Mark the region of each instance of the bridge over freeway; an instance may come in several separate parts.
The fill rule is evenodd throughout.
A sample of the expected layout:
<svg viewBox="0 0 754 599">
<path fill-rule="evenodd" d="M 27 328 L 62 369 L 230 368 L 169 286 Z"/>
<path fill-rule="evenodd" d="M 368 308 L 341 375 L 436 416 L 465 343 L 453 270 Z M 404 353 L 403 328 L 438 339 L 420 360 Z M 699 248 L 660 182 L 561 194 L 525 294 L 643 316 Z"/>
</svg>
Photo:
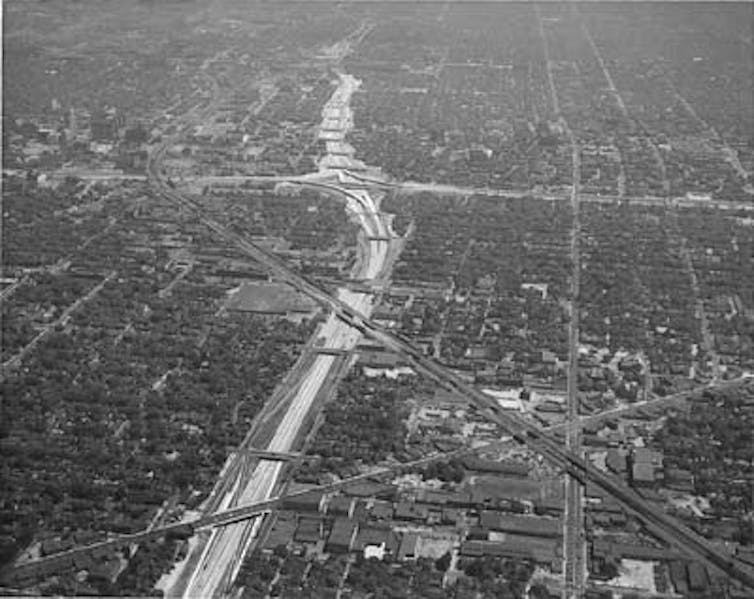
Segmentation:
<svg viewBox="0 0 754 599">
<path fill-rule="evenodd" d="M 312 350 L 318 354 L 336 356 L 342 356 L 350 354 L 351 350 L 341 348 L 321 347 L 316 347 Z"/>
<path fill-rule="evenodd" d="M 230 453 L 243 454 L 250 457 L 276 461 L 292 461 L 301 458 L 302 454 L 299 452 L 278 452 L 255 448 L 249 448 L 245 447 L 241 448 L 238 447 L 231 450 Z"/>
</svg>

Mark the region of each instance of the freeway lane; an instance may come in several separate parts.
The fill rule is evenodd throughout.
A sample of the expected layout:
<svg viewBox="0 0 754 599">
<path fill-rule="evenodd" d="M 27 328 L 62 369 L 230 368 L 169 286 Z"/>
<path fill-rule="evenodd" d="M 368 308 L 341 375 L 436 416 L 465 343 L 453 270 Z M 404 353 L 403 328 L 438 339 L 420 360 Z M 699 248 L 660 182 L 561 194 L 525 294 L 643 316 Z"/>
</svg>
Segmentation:
<svg viewBox="0 0 754 599">
<path fill-rule="evenodd" d="M 214 530 L 210 539 L 184 593 L 184 597 L 209 597 L 224 593 L 226 586 L 234 580 L 241 565 L 241 559 L 249 543 L 256 535 L 261 519 L 255 518 L 247 522 L 239 522 Z M 291 450 L 309 410 L 335 362 L 335 356 L 319 354 L 316 358 L 301 385 L 268 447 L 267 451 L 284 452 Z M 235 492 L 229 493 L 219 509 L 224 510 L 235 506 L 260 502 L 270 498 L 282 471 L 282 462 L 262 459 L 258 466 L 240 494 Z M 354 348 L 361 334 L 332 313 L 319 332 L 319 337 L 325 340 L 324 348 L 349 350 Z M 370 252 L 358 277 L 373 278 L 380 273 L 385 262 L 387 243 L 382 241 L 369 241 Z M 339 300 L 362 313 L 371 313 L 371 296 L 342 289 L 338 293 Z M 370 224 L 369 229 L 381 230 L 381 226 Z M 360 219 L 367 219 L 363 209 L 360 214 Z"/>
<path fill-rule="evenodd" d="M 235 522 L 213 530 L 207 543 L 183 593 L 183 597 L 209 597 L 222 596 L 229 590 L 239 571 L 244 554 L 257 534 L 263 518 L 256 517 L 246 521 Z M 358 219 L 366 249 L 364 257 L 351 276 L 367 281 L 376 279 L 384 269 L 388 253 L 388 233 L 369 194 L 364 190 L 349 191 L 347 185 L 317 184 L 313 182 L 309 184 L 345 197 L 347 211 Z M 334 355 L 318 354 L 304 378 L 266 450 L 274 452 L 286 452 L 292 449 L 316 396 L 322 388 L 336 360 Z M 339 142 L 327 141 L 328 154 L 322 161 L 320 166 L 322 174 L 337 173 L 340 165 L 349 166 L 350 162 L 341 153 L 346 145 L 342 140 L 352 123 L 348 101 L 358 82 L 352 77 L 341 74 L 341 83 L 323 110 L 323 116 L 329 127 L 330 136 L 340 138 Z M 281 462 L 262 459 L 249 479 L 244 481 L 241 475 L 219 506 L 221 510 L 256 503 L 270 499 L 282 472 Z M 348 351 L 354 348 L 361 336 L 360 332 L 332 312 L 318 332 L 318 338 L 324 340 L 323 348 Z M 372 310 L 372 295 L 341 288 L 337 293 L 337 300 L 357 312 L 369 315 Z M 337 136 L 332 129 L 338 126 Z M 338 122 L 333 123 L 335 114 Z"/>
</svg>

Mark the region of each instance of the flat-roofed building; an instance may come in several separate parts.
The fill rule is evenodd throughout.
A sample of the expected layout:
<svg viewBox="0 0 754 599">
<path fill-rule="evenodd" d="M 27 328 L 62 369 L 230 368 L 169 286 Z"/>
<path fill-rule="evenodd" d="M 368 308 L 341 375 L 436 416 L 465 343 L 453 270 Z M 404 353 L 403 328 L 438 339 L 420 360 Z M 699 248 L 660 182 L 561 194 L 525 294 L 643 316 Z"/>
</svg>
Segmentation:
<svg viewBox="0 0 754 599">
<path fill-rule="evenodd" d="M 417 555 L 417 548 L 419 541 L 419 537 L 417 533 L 407 532 L 402 537 L 398 552 L 398 559 L 399 561 L 416 559 Z"/>
</svg>

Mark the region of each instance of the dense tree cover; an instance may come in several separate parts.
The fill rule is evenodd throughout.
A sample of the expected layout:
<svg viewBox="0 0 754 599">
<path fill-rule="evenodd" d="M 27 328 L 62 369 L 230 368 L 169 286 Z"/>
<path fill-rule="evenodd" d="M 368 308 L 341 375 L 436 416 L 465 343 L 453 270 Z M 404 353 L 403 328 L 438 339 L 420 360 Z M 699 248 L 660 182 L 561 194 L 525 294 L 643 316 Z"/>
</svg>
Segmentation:
<svg viewBox="0 0 754 599">
<path fill-rule="evenodd" d="M 139 188 L 136 184 L 126 184 L 119 188 L 118 197 L 106 202 L 108 208 L 104 210 L 97 204 L 107 192 L 107 184 L 97 183 L 88 186 L 76 178 L 67 178 L 54 188 L 37 187 L 35 183 L 36 173 L 30 172 L 35 181 L 22 183 L 22 177 L 3 177 L 3 263 L 6 274 L 11 275 L 16 268 L 49 267 L 75 252 L 90 238 L 102 232 L 111 218 L 116 218 L 129 204 L 123 201 Z"/>
<path fill-rule="evenodd" d="M 470 594 L 487 599 L 502 597 L 511 599 L 523 597 L 524 591 L 533 571 L 533 567 L 529 563 L 490 557 L 466 560 L 463 564 L 467 571 L 454 584 L 443 587 L 444 573 L 451 563 L 451 553 L 447 553 L 439 559 L 421 558 L 414 561 L 396 562 L 388 556 L 385 560 L 365 559 L 360 553 L 353 556 L 330 556 L 325 561 L 315 560 L 306 561 L 293 555 L 284 558 L 255 551 L 244 562 L 238 580 L 238 587 L 243 587 L 243 597 L 258 599 L 267 595 L 286 597 L 291 596 L 313 598 L 331 596 L 339 589 L 344 597 L 401 598 L 405 597 L 440 598 L 466 597 Z M 351 564 L 343 581 L 346 563 L 350 558 Z M 278 581 L 270 587 L 272 580 Z"/>
<path fill-rule="evenodd" d="M 533 564 L 526 562 L 489 556 L 467 561 L 463 564 L 465 574 L 476 581 L 477 589 L 481 591 L 484 597 L 522 597 L 527 584 L 534 570 Z"/>
<path fill-rule="evenodd" d="M 199 264 L 167 293 L 162 293 L 178 274 L 168 266 L 172 255 L 157 243 L 166 230 L 193 229 L 175 210 L 157 201 L 127 210 L 129 203 L 123 197 L 124 209 L 115 227 L 72 251 L 70 272 L 115 270 L 118 274 L 62 327 L 47 336 L 16 371 L 4 378 L 0 440 L 3 483 L 0 493 L 0 556 L 4 564 L 32 540 L 58 535 L 69 539 L 79 531 L 125 533 L 144 528 L 167 499 L 194 506 L 211 487 L 229 449 L 241 440 L 252 418 L 297 357 L 298 349 L 313 331 L 313 323 L 217 312 L 227 289 L 239 281 L 216 276 L 213 262 Z M 79 281 L 92 281 L 63 273 L 35 275 L 37 284 L 18 287 L 13 305 L 27 310 L 67 306 L 82 290 Z M 139 595 L 150 587 L 172 556 L 160 551 L 133 572 Z M 213 247 L 214 242 L 206 230 L 197 230 L 183 242 L 189 247 Z"/>
<path fill-rule="evenodd" d="M 751 315 L 751 310 L 754 305 L 754 286 L 751 282 L 754 278 L 754 229 L 747 220 L 748 216 L 743 211 L 733 214 L 709 210 L 699 213 L 688 210 L 679 215 L 679 223 L 688 239 L 690 258 L 698 279 L 700 297 L 703 302 L 716 350 L 722 356 L 722 362 L 742 367 L 748 364 L 749 370 L 754 364 L 754 319 Z"/>
<path fill-rule="evenodd" d="M 446 572 L 450 565 L 452 560 L 452 556 L 450 552 L 446 552 L 446 553 L 436 560 L 435 561 L 435 567 L 438 571 L 442 572 Z"/>
<path fill-rule="evenodd" d="M 85 335 L 52 334 L 29 365 L 45 368 L 45 378 L 35 374 L 36 368 L 7 380 L 3 386 L 3 451 L 6 480 L 19 483 L 3 487 L 3 505 L 15 505 L 14 512 L 3 513 L 3 527 L 24 538 L 23 530 L 54 530 L 91 528 L 127 532 L 143 527 L 149 514 L 172 494 L 207 489 L 226 457 L 227 448 L 239 442 L 249 421 L 296 358 L 290 347 L 304 341 L 311 330 L 307 327 L 243 317 L 232 319 L 213 329 L 200 349 L 176 338 L 137 330 L 113 348 L 112 336 L 97 344 Z M 160 391 L 150 388 L 167 372 L 171 372 Z M 62 469 L 68 473 L 62 480 L 58 474 Z"/>
<path fill-rule="evenodd" d="M 284 195 L 267 192 L 222 191 L 216 190 L 207 199 L 207 210 L 216 214 L 219 220 L 227 221 L 233 230 L 246 235 L 280 237 L 291 243 L 291 249 L 327 251 L 340 246 L 349 246 L 355 244 L 356 226 L 350 221 L 342 203 L 339 199 L 307 189 L 292 189 Z"/>
<path fill-rule="evenodd" d="M 343 588 L 351 592 L 357 597 L 360 593 L 367 593 L 376 599 L 398 598 L 414 596 L 427 597 L 443 597 L 447 596 L 442 587 L 443 574 L 435 568 L 434 560 L 427 558 L 420 558 L 414 561 L 395 563 L 373 559 L 364 559 L 359 555 L 351 567 Z"/>
<path fill-rule="evenodd" d="M 322 459 L 311 465 L 309 471 L 302 470 L 300 475 L 311 475 L 324 472 L 331 472 L 346 475 L 359 465 L 373 465 L 390 458 L 405 458 L 407 430 L 404 421 L 410 410 L 406 403 L 417 386 L 416 376 L 400 376 L 396 379 L 365 377 L 359 370 L 353 372 L 339 385 L 336 397 L 325 407 L 323 423 L 308 453 L 320 455 Z"/>
<path fill-rule="evenodd" d="M 739 534 L 737 540 L 746 543 L 754 542 L 751 532 L 750 517 L 752 510 L 751 478 L 754 474 L 754 385 L 748 383 L 737 388 L 704 391 L 701 400 L 691 402 L 687 409 L 673 413 L 667 418 L 662 429 L 656 433 L 654 441 L 664 453 L 665 465 L 689 471 L 693 476 L 695 494 L 709 498 L 713 517 L 732 519 L 738 522 Z M 716 534 L 713 523 L 706 532 L 711 535 Z"/>
<path fill-rule="evenodd" d="M 395 270 L 395 279 L 410 282 L 453 282 L 457 290 L 473 289 L 485 277 L 492 277 L 492 284 L 501 291 L 518 293 L 520 285 L 529 276 L 536 274 L 540 282 L 547 282 L 556 299 L 565 295 L 567 291 L 568 257 L 566 252 L 551 252 L 545 246 L 551 243 L 566 246 L 570 222 L 570 213 L 568 207 L 555 202 L 532 205 L 531 201 L 492 199 L 476 196 L 464 201 L 427 194 L 414 196 L 389 198 L 385 203 L 386 210 L 399 216 L 416 218 L 416 229 Z"/>
<path fill-rule="evenodd" d="M 127 567 L 119 576 L 116 584 L 110 587 L 116 595 L 127 596 L 162 596 L 162 592 L 153 588 L 155 583 L 163 572 L 165 563 L 169 563 L 175 556 L 177 541 L 153 541 L 141 544 L 135 555 L 130 559 Z M 110 590 L 105 587 L 104 591 Z"/>
<path fill-rule="evenodd" d="M 418 299 L 401 317 L 401 331 L 410 336 L 429 336 L 441 333 L 440 356 L 445 362 L 455 365 L 467 365 L 484 360 L 495 365 L 510 352 L 519 372 L 529 372 L 540 363 L 541 351 L 548 348 L 564 360 L 567 353 L 567 315 L 562 302 L 568 298 L 570 209 L 566 204 L 474 196 L 468 199 L 438 197 L 427 193 L 414 196 L 386 199 L 385 209 L 404 218 L 416 218 L 416 227 L 394 270 L 395 281 L 411 286 L 433 285 L 447 293 L 446 297 Z M 484 357 L 469 357 L 472 350 L 484 352 Z M 545 285 L 540 290 L 528 288 L 527 284 Z"/>
<path fill-rule="evenodd" d="M 13 356 L 38 334 L 40 328 L 60 317 L 64 309 L 72 305 L 91 288 L 99 282 L 98 277 L 82 277 L 65 273 L 58 275 L 47 273 L 39 273 L 20 285 L 8 302 L 3 302 L 0 323 L 2 327 L 2 358 L 4 362 Z"/>
<path fill-rule="evenodd" d="M 332 597 L 341 584 L 348 556 L 331 556 L 326 561 L 314 560 L 307 561 L 295 555 L 282 556 L 268 555 L 254 550 L 244 561 L 236 581 L 236 587 L 243 590 L 241 596 L 248 599 L 261 599 L 267 596 L 315 598 Z"/>
<path fill-rule="evenodd" d="M 725 153 L 715 149 L 725 138 L 745 165 L 751 159 L 750 62 L 746 53 L 733 51 L 720 41 L 723 31 L 737 30 L 749 15 L 736 8 L 716 13 L 682 14 L 662 9 L 636 13 L 595 8 L 575 16 L 555 4 L 543 10 L 540 24 L 536 13 L 510 3 L 476 12 L 452 8 L 440 29 L 430 25 L 431 19 L 404 19 L 398 16 L 380 24 L 354 55 L 349 66 L 364 82 L 363 92 L 354 96 L 355 129 L 350 135 L 361 157 L 401 180 L 437 181 L 456 185 L 525 190 L 541 188 L 562 190 L 571 183 L 572 166 L 568 135 L 552 122 L 564 118 L 580 148 L 580 179 L 582 192 L 589 194 L 676 196 L 703 191 L 717 198 L 751 201 L 744 188 L 749 179 L 726 161 Z M 569 66 L 548 71 L 543 54 L 545 48 Z M 615 84 L 620 104 L 603 92 L 607 75 Z M 548 83 L 553 85 L 561 114 L 555 116 Z M 547 45 L 531 42 L 539 36 L 540 25 Z M 687 25 L 682 31 L 674 25 L 681 17 Z M 442 69 L 432 72 L 443 56 L 447 57 Z M 498 65 L 514 65 L 503 74 Z M 475 69 L 463 68 L 463 64 L 477 64 Z"/>
<path fill-rule="evenodd" d="M 255 550 L 245 559 L 240 569 L 236 583 L 238 587 L 243 587 L 243 597 L 248 598 L 260 599 L 266 596 L 271 582 L 278 572 L 284 559 L 276 555 L 267 555 Z"/>
<path fill-rule="evenodd" d="M 295 360 L 300 345 L 309 337 L 315 324 L 217 312 L 227 289 L 238 284 L 224 268 L 224 259 L 236 260 L 236 271 L 248 260 L 235 249 L 222 247 L 217 263 L 211 257 L 219 249 L 213 234 L 159 199 L 145 202 L 138 184 L 112 190 L 97 183 L 87 188 L 73 179 L 53 192 L 19 184 L 5 211 L 4 222 L 20 233 L 3 239 L 5 252 L 20 266 L 61 264 L 63 271 L 38 272 L 3 303 L 4 351 L 16 350 L 36 333 L 34 327 L 55 317 L 101 279 L 88 275 L 116 271 L 116 276 L 63 326 L 46 337 L 19 369 L 4 380 L 0 428 L 4 484 L 0 497 L 0 557 L 5 564 L 33 539 L 55 534 L 67 538 L 82 530 L 121 533 L 142 529 L 167 499 L 195 505 L 212 484 L 231 447 L 239 443 L 251 419 Z M 278 201 L 270 195 L 256 204 L 249 217 L 280 226 L 266 234 L 290 235 L 299 247 L 313 249 L 344 248 L 353 241 L 354 225 L 349 222 L 341 203 L 314 192 Z M 187 252 L 210 250 L 210 259 L 199 263 L 175 285 L 174 251 L 161 245 L 166 237 L 171 248 L 178 240 Z M 139 592 L 153 584 L 170 557 L 160 552 L 149 568 L 139 567 L 133 573 Z M 45 234 L 49 225 L 48 245 L 23 231 Z M 12 346 L 4 342 L 15 336 Z"/>
<path fill-rule="evenodd" d="M 694 361 L 697 375 L 707 374 L 710 356 L 705 353 L 696 301 L 702 300 L 717 351 L 725 363 L 741 367 L 754 357 L 751 331 L 752 323 L 743 310 L 751 304 L 751 263 L 752 229 L 735 217 L 687 209 L 678 219 L 664 207 L 622 205 L 614 209 L 598 204 L 586 204 L 582 212 L 582 272 L 580 300 L 583 340 L 612 350 L 644 351 L 655 374 L 687 377 Z M 384 206 L 403 220 L 414 219 L 416 227 L 395 268 L 395 279 L 408 285 L 429 284 L 453 293 L 445 298 L 421 301 L 401 316 L 401 331 L 413 336 L 430 336 L 442 332 L 441 357 L 451 364 L 469 363 L 468 353 L 481 347 L 492 364 L 511 352 L 521 372 L 532 372 L 542 349 L 549 349 L 565 360 L 567 345 L 567 315 L 563 302 L 568 299 L 570 214 L 567 205 L 531 201 L 447 198 L 422 195 L 388 198 Z M 521 286 L 532 283 L 547 284 L 546 296 Z M 660 390 L 668 387 L 664 378 L 657 383 Z M 693 356 L 693 347 L 701 348 L 698 358 Z M 700 289 L 693 285 L 694 272 Z"/>
<path fill-rule="evenodd" d="M 645 351 L 654 373 L 688 375 L 692 357 L 691 346 L 700 342 L 699 324 L 695 316 L 694 291 L 680 251 L 680 234 L 673 225 L 672 215 L 663 208 L 585 206 L 583 217 L 585 240 L 582 251 L 582 261 L 585 266 L 581 279 L 582 333 L 608 346 L 610 350 Z"/>
</svg>

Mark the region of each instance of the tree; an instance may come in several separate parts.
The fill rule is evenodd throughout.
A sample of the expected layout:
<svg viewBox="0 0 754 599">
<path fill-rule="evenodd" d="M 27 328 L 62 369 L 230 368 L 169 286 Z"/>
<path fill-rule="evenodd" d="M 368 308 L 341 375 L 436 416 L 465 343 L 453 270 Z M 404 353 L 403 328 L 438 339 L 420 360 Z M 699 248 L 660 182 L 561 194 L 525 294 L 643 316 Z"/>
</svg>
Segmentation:
<svg viewBox="0 0 754 599">
<path fill-rule="evenodd" d="M 447 552 L 435 561 L 435 567 L 438 571 L 445 572 L 447 571 L 450 565 L 452 560 L 452 556 L 450 552 Z"/>
</svg>

